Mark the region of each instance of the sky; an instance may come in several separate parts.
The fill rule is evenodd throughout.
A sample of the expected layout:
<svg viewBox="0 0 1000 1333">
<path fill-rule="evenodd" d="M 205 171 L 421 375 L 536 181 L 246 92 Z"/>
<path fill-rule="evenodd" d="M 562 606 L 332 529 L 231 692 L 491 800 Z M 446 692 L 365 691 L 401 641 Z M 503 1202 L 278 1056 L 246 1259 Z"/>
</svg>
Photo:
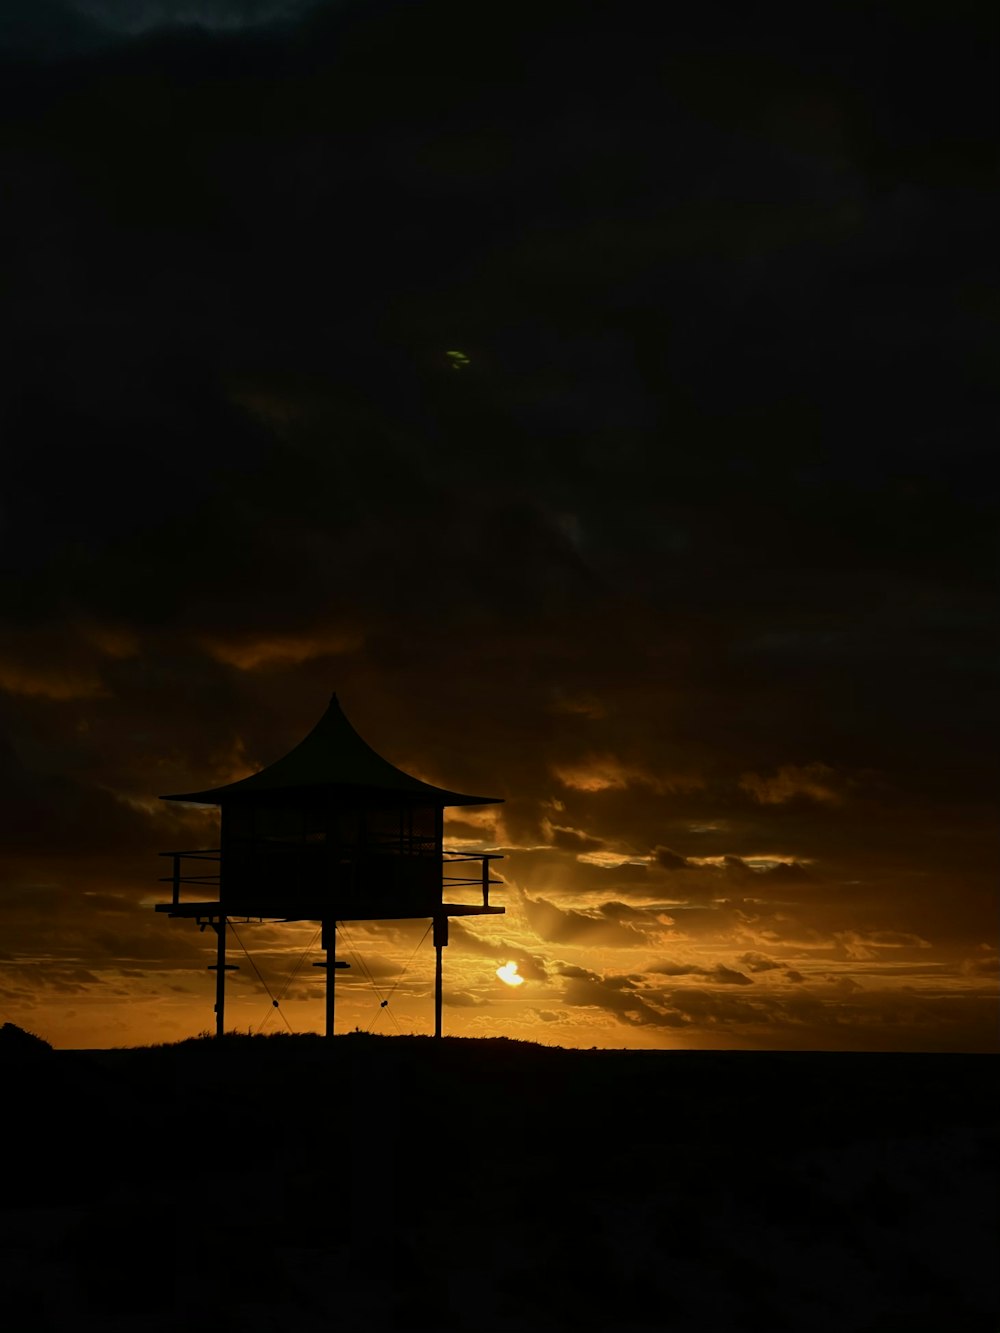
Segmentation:
<svg viewBox="0 0 1000 1333">
<path fill-rule="evenodd" d="M 440 785 L 504 798 L 448 821 L 448 845 L 499 850 L 506 916 L 455 924 L 445 959 L 445 1031 L 586 1047 L 979 1050 L 997 1049 L 996 498 L 988 459 L 993 446 L 995 27 L 984 5 L 518 3 L 158 4 L 35 0 L 0 21 L 3 338 L 0 611 L 0 1015 L 63 1048 L 174 1041 L 213 1027 L 212 934 L 155 913 L 164 849 L 214 845 L 214 817 L 157 799 L 243 776 L 285 754 L 319 719 L 333 690 L 360 735 L 397 766 Z M 431 1032 L 434 951 L 421 923 L 349 923 L 341 941 L 337 1028 Z M 240 926 L 248 954 L 230 980 L 227 1017 L 238 1030 L 321 1030 L 324 1004 L 312 926 Z M 508 987 L 495 970 L 511 961 L 524 983 Z"/>
</svg>

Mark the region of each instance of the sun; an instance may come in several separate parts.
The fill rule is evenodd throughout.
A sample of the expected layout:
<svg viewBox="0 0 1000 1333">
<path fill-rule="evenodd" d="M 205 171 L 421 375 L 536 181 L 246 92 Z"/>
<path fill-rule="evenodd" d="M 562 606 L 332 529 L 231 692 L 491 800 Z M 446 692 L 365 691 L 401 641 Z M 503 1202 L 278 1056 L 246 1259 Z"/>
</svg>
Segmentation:
<svg viewBox="0 0 1000 1333">
<path fill-rule="evenodd" d="M 524 978 L 518 974 L 518 964 L 513 961 L 508 961 L 507 963 L 496 969 L 496 976 L 507 985 L 515 987 L 524 983 Z"/>
</svg>

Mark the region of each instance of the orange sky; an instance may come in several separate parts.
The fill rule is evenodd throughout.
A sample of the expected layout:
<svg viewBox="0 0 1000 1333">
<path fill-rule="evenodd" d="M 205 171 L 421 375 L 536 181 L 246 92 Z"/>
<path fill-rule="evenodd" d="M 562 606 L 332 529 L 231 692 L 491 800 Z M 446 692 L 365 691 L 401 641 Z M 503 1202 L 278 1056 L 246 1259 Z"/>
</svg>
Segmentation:
<svg viewBox="0 0 1000 1333">
<path fill-rule="evenodd" d="M 504 917 L 454 921 L 445 960 L 445 1030 L 452 1034 L 498 1034 L 572 1046 L 842 1049 L 990 1049 L 994 1040 L 996 949 L 976 911 L 989 889 L 973 875 L 928 874 L 901 856 L 886 794 L 819 763 L 721 781 L 656 772 L 655 756 L 617 758 L 609 745 L 612 709 L 593 705 L 588 713 L 553 713 L 582 720 L 573 737 L 557 735 L 549 743 L 563 762 L 509 748 L 504 720 L 484 711 L 475 727 L 444 714 L 453 754 L 473 732 L 478 738 L 446 771 L 429 751 L 380 743 L 383 754 L 432 780 L 487 786 L 508 794 L 506 805 L 456 811 L 446 825 L 446 845 L 500 849 Z M 80 756 L 81 779 L 50 783 L 51 802 L 71 791 L 80 808 L 68 833 L 84 843 L 46 850 L 45 840 L 8 862 L 22 887 L 5 898 L 8 949 L 2 971 L 3 1016 L 61 1046 L 105 1046 L 169 1041 L 212 1028 L 214 935 L 152 912 L 167 895 L 154 878 L 170 868 L 155 853 L 169 847 L 214 845 L 217 813 L 153 800 L 152 784 L 171 789 L 232 777 L 281 755 L 243 735 L 217 763 L 187 764 L 178 750 L 178 726 L 154 716 L 140 753 L 117 749 L 113 772 L 92 771 L 107 756 L 108 713 L 119 712 L 109 690 L 101 701 L 49 699 L 31 705 L 49 726 L 49 744 Z M 352 968 L 338 975 L 337 1028 L 427 1033 L 433 1026 L 433 952 L 426 922 L 349 923 L 340 931 L 339 954 Z M 247 923 L 231 936 L 227 1026 L 240 1030 L 322 1030 L 324 985 L 315 926 Z M 242 667 L 250 687 L 286 695 L 286 671 Z M 511 989 L 495 973 L 510 960 L 525 982 Z M 247 949 L 282 1008 L 278 1014 L 241 947 Z M 384 714 L 374 731 L 387 738 L 394 723 Z M 114 730 L 134 735 L 119 715 Z M 289 727 L 285 748 L 301 737 Z"/>
</svg>

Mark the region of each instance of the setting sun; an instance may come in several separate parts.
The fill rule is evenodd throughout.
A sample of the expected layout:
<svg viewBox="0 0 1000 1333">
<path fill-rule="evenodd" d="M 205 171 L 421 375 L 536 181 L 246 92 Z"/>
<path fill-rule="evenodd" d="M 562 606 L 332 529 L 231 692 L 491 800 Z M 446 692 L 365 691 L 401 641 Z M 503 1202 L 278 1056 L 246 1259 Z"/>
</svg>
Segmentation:
<svg viewBox="0 0 1000 1333">
<path fill-rule="evenodd" d="M 516 962 L 512 961 L 508 961 L 507 963 L 496 970 L 496 976 L 506 984 L 514 987 L 519 986 L 524 983 L 524 978 L 518 974 L 518 966 Z"/>
</svg>

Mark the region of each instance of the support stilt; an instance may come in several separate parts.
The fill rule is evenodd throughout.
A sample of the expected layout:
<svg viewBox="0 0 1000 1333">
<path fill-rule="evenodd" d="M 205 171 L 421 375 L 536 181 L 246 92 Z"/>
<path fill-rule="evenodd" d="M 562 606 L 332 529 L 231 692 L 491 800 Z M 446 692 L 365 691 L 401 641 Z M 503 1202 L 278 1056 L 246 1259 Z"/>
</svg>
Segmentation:
<svg viewBox="0 0 1000 1333">
<path fill-rule="evenodd" d="M 336 939 L 336 921 L 324 921 L 322 931 L 322 946 L 326 951 L 325 1034 L 326 1038 L 332 1038 L 334 1034 L 335 1006 Z"/>
<path fill-rule="evenodd" d="M 448 917 L 443 915 L 434 918 L 433 940 L 436 953 L 435 974 L 435 1025 L 434 1036 L 439 1039 L 442 1035 L 443 979 L 442 960 L 442 951 L 448 942 Z"/>
<path fill-rule="evenodd" d="M 216 992 L 215 1011 L 216 1015 L 216 1038 L 224 1037 L 225 1027 L 224 1011 L 225 1007 L 226 948 L 227 918 L 221 913 L 215 925 L 217 935 Z"/>
</svg>

